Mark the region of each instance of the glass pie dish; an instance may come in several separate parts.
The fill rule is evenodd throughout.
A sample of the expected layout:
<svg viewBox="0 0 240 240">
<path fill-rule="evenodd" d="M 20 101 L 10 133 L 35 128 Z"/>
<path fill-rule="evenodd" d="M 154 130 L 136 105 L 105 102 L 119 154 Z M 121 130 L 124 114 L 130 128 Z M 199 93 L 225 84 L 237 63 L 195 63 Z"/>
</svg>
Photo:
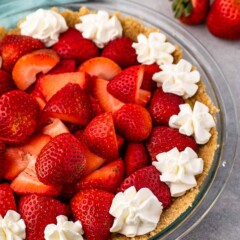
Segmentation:
<svg viewBox="0 0 240 240">
<path fill-rule="evenodd" d="M 61 9 L 68 8 L 66 9 L 77 10 L 82 6 L 86 6 L 91 9 L 104 9 L 110 12 L 120 11 L 124 15 L 130 15 L 141 21 L 144 25 L 158 28 L 172 40 L 170 41 L 178 44 L 183 51 L 185 59 L 192 63 L 199 71 L 206 86 L 207 92 L 214 104 L 220 111 L 216 116 L 217 120 L 218 142 L 219 146 L 215 154 L 214 160 L 208 175 L 201 187 L 199 193 L 190 207 L 179 217 L 175 221 L 162 231 L 155 235 L 150 239 L 181 239 L 199 223 L 209 211 L 216 201 L 223 189 L 228 179 L 232 169 L 237 149 L 237 145 L 238 135 L 236 111 L 232 96 L 226 80 L 221 71 L 211 56 L 202 45 L 185 30 L 163 15 L 153 10 L 132 2 L 123 0 L 113 1 L 109 0 L 101 1 L 70 1 L 62 0 L 49 1 L 45 0 L 39 1 L 28 1 L 23 4 L 17 0 L 11 1 L 2 0 L 0 7 L 0 26 L 7 28 L 15 27 L 17 22 L 25 16 L 39 8 L 49 8 L 55 6 Z"/>
</svg>

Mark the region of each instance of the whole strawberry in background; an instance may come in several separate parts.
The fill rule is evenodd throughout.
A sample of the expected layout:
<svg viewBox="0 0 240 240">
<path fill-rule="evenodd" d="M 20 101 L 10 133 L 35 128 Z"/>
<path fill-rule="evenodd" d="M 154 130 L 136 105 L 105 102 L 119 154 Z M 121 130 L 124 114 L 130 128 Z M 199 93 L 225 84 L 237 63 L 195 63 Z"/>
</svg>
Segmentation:
<svg viewBox="0 0 240 240">
<path fill-rule="evenodd" d="M 202 23 L 205 19 L 207 15 L 209 8 L 210 1 L 208 0 L 174 0 L 172 6 L 172 8 L 175 13 L 175 17 L 178 18 L 179 18 L 180 21 L 186 24 L 194 25 Z"/>
<path fill-rule="evenodd" d="M 214 35 L 218 37 L 230 40 L 240 40 L 240 1 L 238 0 L 216 0 L 213 4 L 207 18 L 207 25 L 210 32 Z"/>
</svg>

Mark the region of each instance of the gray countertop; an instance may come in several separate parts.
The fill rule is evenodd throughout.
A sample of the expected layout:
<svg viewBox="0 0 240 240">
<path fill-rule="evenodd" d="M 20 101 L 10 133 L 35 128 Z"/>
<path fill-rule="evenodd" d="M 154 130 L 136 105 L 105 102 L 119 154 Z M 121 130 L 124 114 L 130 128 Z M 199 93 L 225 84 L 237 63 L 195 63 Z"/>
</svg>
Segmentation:
<svg viewBox="0 0 240 240">
<path fill-rule="evenodd" d="M 225 189 L 215 205 L 212 209 L 200 224 L 183 239 L 187 240 L 198 240 L 202 239 L 207 240 L 240 240 L 240 170 L 240 160 L 237 159 L 232 173 Z M 204 45 L 214 58 L 222 70 L 229 84 L 237 104 L 237 110 L 240 117 L 240 61 L 240 41 L 232 42 L 234 41 L 227 41 L 216 38 L 208 32 L 206 25 L 194 26 L 187 26 L 180 23 L 176 20 L 173 20 L 180 24 Z M 173 19 L 173 14 L 171 10 L 171 2 L 166 0 L 141 0 L 143 1 L 132 0 L 136 2 L 140 2 L 145 5 L 156 10 Z M 240 156 L 240 147 L 238 150 L 238 159 Z"/>
</svg>

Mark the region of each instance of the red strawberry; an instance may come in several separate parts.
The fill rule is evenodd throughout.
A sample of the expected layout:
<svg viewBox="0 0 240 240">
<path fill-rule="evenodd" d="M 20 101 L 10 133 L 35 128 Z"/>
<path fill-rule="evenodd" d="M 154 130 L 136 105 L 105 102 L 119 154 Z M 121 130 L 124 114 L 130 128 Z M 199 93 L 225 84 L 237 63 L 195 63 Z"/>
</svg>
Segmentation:
<svg viewBox="0 0 240 240">
<path fill-rule="evenodd" d="M 153 162 L 155 159 L 156 155 L 160 153 L 169 151 L 175 147 L 177 147 L 179 151 L 183 151 L 186 147 L 190 147 L 191 148 L 195 151 L 197 150 L 197 145 L 194 139 L 185 135 L 182 135 L 177 129 L 173 129 L 169 127 L 163 126 L 157 126 L 159 127 L 154 127 L 150 136 L 146 143 L 147 148 L 151 156 Z"/>
<path fill-rule="evenodd" d="M 16 211 L 16 205 L 13 193 L 9 185 L 10 184 L 4 183 L 6 184 L 0 184 L 0 214 L 3 218 L 4 217 L 8 210 L 12 210 Z"/>
<path fill-rule="evenodd" d="M 74 83 L 79 84 L 79 86 L 83 89 L 85 89 L 88 81 L 90 81 L 90 79 L 89 75 L 85 73 L 75 72 L 71 72 L 67 73 L 57 74 L 46 75 L 40 78 L 39 81 L 38 91 L 40 91 L 47 101 L 55 94 L 66 85 L 69 83 Z"/>
<path fill-rule="evenodd" d="M 121 68 L 126 68 L 138 64 L 137 57 L 135 50 L 132 46 L 132 42 L 133 43 L 131 39 L 126 37 L 122 37 L 111 41 L 104 47 L 102 54 L 102 56 L 110 59 L 117 63 Z"/>
<path fill-rule="evenodd" d="M 111 112 L 113 113 L 120 109 L 120 108 L 125 104 L 114 97 L 114 96 L 110 94 L 107 90 L 108 81 L 98 78 L 96 78 L 94 82 L 94 86 L 93 91 L 94 96 L 95 96 L 103 110 L 107 112 Z"/>
<path fill-rule="evenodd" d="M 89 95 L 90 97 L 92 108 L 94 115 L 95 116 L 102 114 L 104 111 L 100 104 L 98 99 L 90 95 Z"/>
<path fill-rule="evenodd" d="M 203 22 L 205 19 L 207 15 L 209 9 L 210 1 L 208 0 L 174 0 L 173 3 L 172 7 L 174 12 L 175 12 L 175 17 L 180 19 L 180 21 L 186 24 L 195 25 Z"/>
<path fill-rule="evenodd" d="M 93 58 L 85 62 L 81 65 L 79 67 L 77 70 L 81 72 L 85 72 L 89 74 L 91 76 L 95 76 L 99 78 L 102 78 L 106 80 L 110 80 L 114 77 L 121 72 L 121 68 L 113 61 L 107 58 L 101 57 L 95 57 L 97 58 Z"/>
<path fill-rule="evenodd" d="M 142 188 L 149 188 L 158 199 L 163 205 L 164 208 L 168 208 L 171 204 L 172 203 L 170 190 L 166 183 L 160 181 L 160 174 L 158 170 L 153 166 L 149 166 L 138 170 L 132 174 L 127 178 L 124 181 L 121 185 L 118 190 L 119 192 L 123 192 L 130 187 L 133 186 L 135 187 L 137 191 L 141 189 Z"/>
<path fill-rule="evenodd" d="M 64 60 L 66 59 L 62 60 L 52 69 L 47 73 L 50 74 L 59 74 L 63 73 L 74 72 L 76 68 L 76 64 L 75 60 L 68 59 Z"/>
<path fill-rule="evenodd" d="M 59 185 L 66 183 L 72 183 L 77 181 L 82 178 L 85 172 L 86 160 L 83 149 L 79 141 L 72 135 L 68 133 L 64 133 L 55 137 L 43 148 L 37 158 L 36 169 L 37 175 L 40 181 L 46 184 Z"/>
<path fill-rule="evenodd" d="M 125 175 L 128 176 L 135 172 L 136 171 L 148 165 L 149 161 L 149 160 L 145 147 L 142 143 L 129 143 L 126 150 L 124 159 L 125 165 Z"/>
<path fill-rule="evenodd" d="M 124 165 L 122 159 L 118 159 L 93 172 L 93 173 L 89 175 L 78 183 L 77 184 L 77 191 L 80 191 L 86 189 L 101 189 L 106 191 L 109 192 L 115 193 L 117 189 L 123 180 L 124 174 Z"/>
<path fill-rule="evenodd" d="M 240 40 L 240 2 L 237 0 L 216 0 L 212 5 L 209 13 L 207 19 L 207 25 L 210 32 L 214 35 L 218 37 L 230 40 Z"/>
<path fill-rule="evenodd" d="M 28 36 L 18 35 L 6 35 L 3 39 L 0 44 L 0 51 L 2 56 L 3 62 L 3 69 L 10 71 L 14 68 L 13 67 L 19 58 L 24 55 L 38 49 L 44 48 L 44 44 L 39 40 Z"/>
<path fill-rule="evenodd" d="M 180 111 L 179 106 L 181 104 L 185 104 L 184 100 L 180 97 L 174 94 L 169 93 L 165 93 L 162 89 L 163 88 L 158 88 L 154 93 L 154 94 L 150 103 L 149 110 L 150 113 L 153 121 L 153 124 L 160 125 L 168 125 L 170 117 L 175 114 L 177 115 Z"/>
<path fill-rule="evenodd" d="M 98 56 L 99 55 L 99 51 L 97 47 L 94 43 L 94 42 L 88 39 L 83 38 L 81 33 L 77 30 L 73 28 L 69 28 L 68 30 L 61 34 L 57 43 L 52 47 L 58 54 L 62 59 L 73 59 L 77 61 L 79 63 L 81 63 L 87 60 Z"/>
<path fill-rule="evenodd" d="M 69 216 L 69 210 L 67 206 L 59 201 L 50 197 L 35 195 L 37 194 L 32 194 L 22 197 L 19 202 L 19 212 L 24 221 L 26 225 L 26 234 L 28 240 L 44 240 L 44 231 L 47 225 L 52 223 L 56 225 L 56 216 L 62 215 Z"/>
<path fill-rule="evenodd" d="M 125 104 L 123 107 L 114 114 L 114 123 L 117 133 L 129 141 L 138 142 L 139 142 L 145 139 L 150 135 L 152 128 L 152 120 L 150 115 L 148 111 L 143 107 L 139 105 L 135 104 Z"/>
<path fill-rule="evenodd" d="M 12 79 L 11 78 L 10 74 L 1 69 L 0 70 L 0 97 L 3 94 L 15 89 L 14 83 Z"/>
<path fill-rule="evenodd" d="M 12 76 L 15 83 L 18 88 L 22 90 L 25 90 L 30 86 L 36 81 L 36 77 L 38 73 L 46 73 L 54 67 L 59 61 L 60 60 L 58 56 L 55 51 L 48 49 L 41 49 L 25 55 L 18 59 L 18 60 L 14 66 L 12 73 Z"/>
<path fill-rule="evenodd" d="M 42 112 L 48 117 L 58 118 L 61 120 L 72 123 L 77 124 L 83 125 L 87 125 L 93 117 L 92 105 L 89 97 L 85 91 L 81 89 L 81 87 L 77 84 L 68 83 L 68 84 L 56 93 L 47 103 Z"/>
<path fill-rule="evenodd" d="M 112 114 L 108 112 L 97 116 L 89 123 L 84 132 L 84 137 L 88 147 L 89 147 L 90 151 L 91 151 L 96 154 L 103 158 L 110 160 L 113 160 L 118 158 L 118 146 L 113 120 Z"/>
<path fill-rule="evenodd" d="M 116 135 L 117 139 L 118 147 L 119 149 L 123 146 L 125 141 L 124 138 L 120 137 L 122 136 Z"/>
<path fill-rule="evenodd" d="M 154 64 L 150 64 L 152 65 L 144 65 L 144 74 L 142 83 L 141 88 L 141 89 L 146 90 L 152 92 L 156 89 L 156 85 L 157 85 L 152 79 L 154 73 L 162 71 L 161 70 L 159 66 L 160 65 Z"/>
<path fill-rule="evenodd" d="M 126 69 L 124 70 L 110 81 L 108 84 L 107 89 L 112 95 L 121 101 L 127 103 L 136 103 L 145 106 L 149 100 L 151 95 L 152 94 L 148 91 L 141 89 L 140 90 L 141 83 L 142 85 L 144 70 L 144 66 L 142 65 L 137 65 L 139 66 L 134 66 Z"/>
<path fill-rule="evenodd" d="M 71 199 L 70 206 L 75 220 L 80 220 L 82 224 L 86 239 L 91 240 L 108 240 L 110 237 L 110 229 L 113 223 L 113 218 L 110 214 L 109 211 L 114 195 L 111 193 L 106 192 L 102 190 L 94 189 L 87 189 L 89 190 L 84 190 L 80 192 Z"/>
<path fill-rule="evenodd" d="M 3 141 L 0 141 L 0 182 L 4 174 L 5 166 L 5 152 L 6 150 L 5 145 Z"/>
<path fill-rule="evenodd" d="M 19 90 L 14 90 L 4 94 L 0 98 L 0 139 L 8 143 L 13 143 L 18 144 L 23 142 L 28 139 L 29 136 L 34 132 L 36 128 L 38 123 L 39 111 L 39 107 L 37 103 L 31 96 L 26 93 Z"/>
</svg>

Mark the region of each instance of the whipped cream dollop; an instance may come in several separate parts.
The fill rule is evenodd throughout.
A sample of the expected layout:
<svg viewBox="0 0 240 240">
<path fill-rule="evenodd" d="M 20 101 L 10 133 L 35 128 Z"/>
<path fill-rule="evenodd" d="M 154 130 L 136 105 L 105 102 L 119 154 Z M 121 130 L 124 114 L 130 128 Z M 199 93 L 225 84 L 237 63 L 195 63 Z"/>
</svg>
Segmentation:
<svg viewBox="0 0 240 240">
<path fill-rule="evenodd" d="M 99 48 L 103 48 L 108 42 L 122 36 L 122 30 L 123 32 L 122 26 L 120 22 L 117 18 L 118 17 L 114 16 L 110 17 L 108 13 L 105 11 L 101 11 L 101 10 L 94 14 L 88 14 L 80 17 L 81 23 L 75 25 L 75 28 L 81 32 L 84 38 L 90 39 L 95 42 L 95 43 Z"/>
<path fill-rule="evenodd" d="M 157 82 L 157 86 L 160 87 L 162 86 L 163 91 L 166 92 L 175 94 L 181 96 L 185 99 L 191 97 L 196 93 L 198 89 L 198 85 L 196 83 L 200 81 L 200 73 L 196 70 L 192 70 L 192 64 L 187 61 L 183 59 L 182 59 L 176 64 L 169 64 L 169 63 L 161 65 L 160 68 L 163 70 L 153 75 L 153 80 Z"/>
<path fill-rule="evenodd" d="M 57 220 L 57 224 L 48 224 L 45 229 L 44 234 L 44 236 L 45 240 L 83 240 L 82 234 L 83 235 L 82 225 L 80 221 L 72 222 L 73 221 L 68 221 L 68 219 L 66 216 L 60 215 L 56 218 Z"/>
<path fill-rule="evenodd" d="M 209 108 L 205 105 L 202 103 L 198 101 L 196 101 L 192 110 L 191 106 L 188 103 L 179 105 L 180 111 L 178 115 L 173 115 L 169 120 L 169 125 L 170 127 L 179 129 L 179 132 L 185 135 L 189 136 L 193 135 L 195 139 L 198 144 L 204 144 L 208 142 L 211 136 L 210 129 L 216 125 L 212 116 L 209 112 Z"/>
<path fill-rule="evenodd" d="M 24 221 L 18 213 L 12 210 L 9 210 L 4 217 L 4 219 L 0 214 L 0 239 L 3 240 L 22 240 L 26 239 L 26 226 Z"/>
<path fill-rule="evenodd" d="M 110 210 L 110 214 L 115 217 L 113 225 L 110 230 L 112 232 L 117 232 L 123 234 L 128 237 L 132 237 L 145 234 L 155 229 L 159 220 L 163 209 L 162 204 L 152 192 L 147 188 L 143 188 L 138 191 L 137 192 L 134 185 L 123 192 L 116 194 L 113 200 Z"/>
<path fill-rule="evenodd" d="M 203 160 L 197 156 L 197 154 L 191 148 L 187 147 L 183 152 L 179 152 L 177 148 L 174 148 L 167 152 L 160 153 L 156 157 L 157 161 L 151 163 L 159 170 L 161 174 L 159 179 L 164 182 L 169 186 L 172 197 L 178 197 L 184 195 L 186 191 L 196 186 L 197 184 L 195 176 L 202 173 L 203 169 Z"/>
<path fill-rule="evenodd" d="M 25 21 L 20 25 L 21 33 L 23 35 L 31 36 L 32 37 L 40 40 L 44 43 L 46 47 L 49 47 L 53 45 L 58 42 L 59 37 L 60 33 L 65 32 L 68 28 L 68 27 L 64 18 L 58 13 L 52 10 L 38 9 L 38 10 L 32 13 L 27 16 Z"/>
<path fill-rule="evenodd" d="M 135 48 L 136 53 L 138 62 L 149 65 L 155 63 L 159 65 L 166 63 L 172 63 L 174 59 L 172 55 L 171 55 L 175 50 L 175 46 L 168 42 L 166 42 L 166 37 L 164 34 L 156 32 L 151 32 L 153 33 L 150 33 L 148 38 L 144 35 L 143 34 L 139 34 L 137 38 L 138 42 L 132 44 L 132 47 Z"/>
</svg>

